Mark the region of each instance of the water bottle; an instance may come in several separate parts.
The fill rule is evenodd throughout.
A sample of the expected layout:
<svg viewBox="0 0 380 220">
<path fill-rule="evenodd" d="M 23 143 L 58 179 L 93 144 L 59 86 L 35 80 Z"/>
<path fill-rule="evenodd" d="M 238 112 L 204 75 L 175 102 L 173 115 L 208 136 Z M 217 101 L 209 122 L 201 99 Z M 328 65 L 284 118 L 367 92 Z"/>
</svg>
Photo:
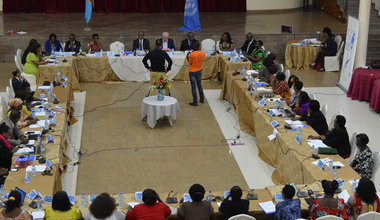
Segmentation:
<svg viewBox="0 0 380 220">
<path fill-rule="evenodd" d="M 100 51 L 102 57 L 103 54 L 103 49 L 101 47 Z"/>
<path fill-rule="evenodd" d="M 311 156 L 315 155 L 315 152 L 316 150 L 314 146 L 312 146 L 311 151 Z"/>
<path fill-rule="evenodd" d="M 32 168 L 32 177 L 36 177 L 36 167 L 33 163 Z"/>
<path fill-rule="evenodd" d="M 242 50 L 240 48 L 239 53 L 239 55 L 242 55 Z"/>
<path fill-rule="evenodd" d="M 81 205 L 85 207 L 86 205 L 86 198 L 85 193 L 82 193 L 81 198 Z"/>
<path fill-rule="evenodd" d="M 43 109 L 45 109 L 46 105 L 45 101 L 43 99 L 41 103 Z"/>
<path fill-rule="evenodd" d="M 241 69 L 241 77 L 244 77 L 245 72 L 245 68 L 244 65 Z"/>
<path fill-rule="evenodd" d="M 299 133 L 300 137 L 300 139 L 301 143 L 300 141 L 301 145 L 303 141 L 303 133 L 301 129 L 299 129 L 300 135 Z"/>
<path fill-rule="evenodd" d="M 52 105 L 50 103 L 48 106 L 48 112 L 50 113 L 52 110 Z"/>
<path fill-rule="evenodd" d="M 44 125 L 44 130 L 48 130 L 49 129 L 49 125 L 48 120 L 45 120 Z"/>
<path fill-rule="evenodd" d="M 5 195 L 5 192 L 4 185 L 1 185 L 0 190 L 0 198 L 3 199 L 4 199 Z"/>
<path fill-rule="evenodd" d="M 119 206 L 124 206 L 124 197 L 122 192 L 120 192 L 119 197 Z"/>
<path fill-rule="evenodd" d="M 53 82 L 50 82 L 50 92 L 52 93 L 54 87 Z"/>
<path fill-rule="evenodd" d="M 37 206 L 38 211 L 42 211 L 42 202 L 40 197 L 38 197 Z"/>
<path fill-rule="evenodd" d="M 40 149 L 41 153 L 40 153 L 43 157 L 45 154 L 45 148 L 44 144 L 41 144 L 41 148 L 40 146 L 41 150 Z"/>
<path fill-rule="evenodd" d="M 352 192 L 356 192 L 357 182 L 356 178 L 355 180 L 354 178 L 352 185 Z"/>
<path fill-rule="evenodd" d="M 285 109 L 282 109 L 282 119 L 285 120 L 286 118 L 286 116 Z M 301 129 L 300 131 L 299 129 L 298 134 L 300 134 Z"/>
<path fill-rule="evenodd" d="M 210 189 L 208 196 L 207 195 L 207 199 L 211 204 L 212 202 L 212 192 Z"/>
<path fill-rule="evenodd" d="M 25 181 L 24 179 L 25 184 L 29 184 L 30 182 L 30 177 L 28 173 L 26 171 L 25 177 Z"/>
<path fill-rule="evenodd" d="M 258 90 L 256 82 L 255 81 L 253 82 L 254 86 L 254 91 L 256 97 L 258 94 Z"/>
<path fill-rule="evenodd" d="M 330 161 L 329 164 L 329 172 L 332 173 L 333 169 L 333 161 Z"/>
<path fill-rule="evenodd" d="M 82 53 L 82 47 L 80 47 L 79 52 L 80 53 Z"/>
<path fill-rule="evenodd" d="M 59 65 L 59 58 L 60 57 L 56 56 L 56 61 L 55 59 L 56 65 Z"/>
<path fill-rule="evenodd" d="M 50 115 L 48 110 L 45 110 L 45 120 L 48 120 L 49 119 L 49 115 Z"/>
<path fill-rule="evenodd" d="M 333 180 L 336 180 L 337 178 L 337 174 L 338 170 L 337 169 L 333 169 Z"/>
<path fill-rule="evenodd" d="M 123 56 L 124 54 L 124 46 L 122 46 L 121 49 L 120 55 Z"/>
</svg>

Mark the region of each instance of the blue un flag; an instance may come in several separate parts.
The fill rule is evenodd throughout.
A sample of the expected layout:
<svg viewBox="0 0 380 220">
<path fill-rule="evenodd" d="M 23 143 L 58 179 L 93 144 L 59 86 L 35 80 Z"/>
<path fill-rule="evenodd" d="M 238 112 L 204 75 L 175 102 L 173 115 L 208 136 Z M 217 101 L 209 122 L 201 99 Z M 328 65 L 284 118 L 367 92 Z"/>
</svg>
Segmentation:
<svg viewBox="0 0 380 220">
<path fill-rule="evenodd" d="M 201 28 L 199 17 L 198 0 L 186 0 L 184 14 L 184 26 L 179 29 L 179 30 L 190 31 L 200 30 Z"/>
</svg>

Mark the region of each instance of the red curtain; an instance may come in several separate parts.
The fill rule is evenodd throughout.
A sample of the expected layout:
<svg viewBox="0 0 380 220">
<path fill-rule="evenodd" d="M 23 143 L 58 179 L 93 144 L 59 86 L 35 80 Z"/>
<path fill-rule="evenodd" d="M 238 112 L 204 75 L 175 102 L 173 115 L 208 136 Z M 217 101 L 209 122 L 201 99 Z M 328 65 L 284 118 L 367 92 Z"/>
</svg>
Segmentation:
<svg viewBox="0 0 380 220">
<path fill-rule="evenodd" d="M 98 13 L 116 13 L 139 12 L 144 13 L 183 12 L 184 8 L 185 0 L 95 0 L 95 6 L 94 11 Z M 3 0 L 3 13 L 48 13 L 50 14 L 59 13 L 84 12 L 85 6 L 85 0 Z M 199 0 L 198 3 L 200 12 L 242 12 L 246 11 L 246 0 Z"/>
</svg>

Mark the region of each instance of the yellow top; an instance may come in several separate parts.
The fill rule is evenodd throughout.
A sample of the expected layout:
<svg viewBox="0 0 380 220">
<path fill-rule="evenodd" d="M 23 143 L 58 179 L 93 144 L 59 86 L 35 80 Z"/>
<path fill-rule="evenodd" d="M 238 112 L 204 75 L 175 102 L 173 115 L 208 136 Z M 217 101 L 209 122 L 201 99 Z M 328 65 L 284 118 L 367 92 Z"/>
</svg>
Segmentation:
<svg viewBox="0 0 380 220">
<path fill-rule="evenodd" d="M 46 208 L 45 213 L 45 219 L 48 220 L 78 220 L 82 219 L 82 215 L 78 207 L 74 206 L 72 206 L 70 210 L 66 211 L 63 211 L 53 210 L 51 206 L 50 206 Z"/>
<path fill-rule="evenodd" d="M 38 67 L 39 66 L 32 61 L 35 61 L 37 62 L 41 61 L 39 56 L 34 54 L 35 53 L 29 52 L 27 56 L 26 61 L 24 68 L 24 72 L 28 74 L 32 74 L 36 76 L 37 78 Z"/>
</svg>

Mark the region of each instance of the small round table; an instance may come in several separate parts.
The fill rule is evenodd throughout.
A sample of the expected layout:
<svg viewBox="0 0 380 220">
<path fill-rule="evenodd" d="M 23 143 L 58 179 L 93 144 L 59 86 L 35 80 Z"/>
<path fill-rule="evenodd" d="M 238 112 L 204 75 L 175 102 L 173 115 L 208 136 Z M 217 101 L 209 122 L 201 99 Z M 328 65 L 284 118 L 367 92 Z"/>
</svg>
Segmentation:
<svg viewBox="0 0 380 220">
<path fill-rule="evenodd" d="M 321 49 L 321 45 L 308 45 L 306 46 L 300 45 L 299 40 L 293 40 L 288 42 L 286 46 L 285 57 L 285 68 L 289 69 L 295 67 L 293 68 L 300 69 L 309 70 L 311 69 L 310 64 L 312 64 L 315 60 L 318 54 Z"/>
<path fill-rule="evenodd" d="M 163 101 L 158 101 L 157 96 L 151 96 L 144 98 L 142 102 L 141 107 L 142 120 L 146 120 L 149 127 L 153 129 L 156 125 L 157 124 L 157 120 L 161 118 L 162 117 L 168 117 L 171 127 L 176 121 L 178 112 L 180 112 L 180 107 L 178 101 L 174 98 L 169 96 L 165 96 Z"/>
</svg>

